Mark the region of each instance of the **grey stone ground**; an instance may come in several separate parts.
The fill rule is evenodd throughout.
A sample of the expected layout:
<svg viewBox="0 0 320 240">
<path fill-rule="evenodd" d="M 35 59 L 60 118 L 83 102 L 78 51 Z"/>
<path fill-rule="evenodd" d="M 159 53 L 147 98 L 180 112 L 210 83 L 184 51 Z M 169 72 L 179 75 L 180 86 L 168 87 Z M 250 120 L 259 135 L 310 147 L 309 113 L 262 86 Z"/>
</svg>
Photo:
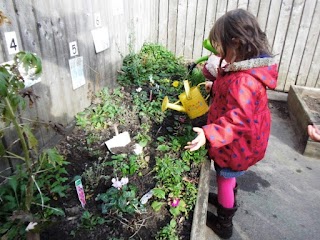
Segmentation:
<svg viewBox="0 0 320 240">
<path fill-rule="evenodd" d="M 298 139 L 287 112 L 286 98 L 286 94 L 278 94 L 274 95 L 271 91 L 269 98 L 271 101 L 272 119 L 272 129 L 267 152 L 265 158 L 256 165 L 252 167 L 242 176 L 238 178 L 239 187 L 237 200 L 239 208 L 234 218 L 234 233 L 231 239 L 236 240 L 251 240 L 288 239 L 292 240 L 309 239 L 320 239 L 320 159 L 309 158 L 302 155 Z M 208 228 L 204 225 L 199 232 L 205 232 L 205 237 L 198 238 L 194 233 L 192 239 L 220 239 Z M 215 192 L 216 190 L 214 179 L 216 173 L 210 170 L 210 191 Z M 194 216 L 194 221 L 200 219 L 200 213 Z M 209 210 L 215 212 L 215 208 L 209 205 Z M 273 102 L 272 100 L 280 100 L 280 102 Z M 194 227 L 192 231 L 197 231 Z"/>
</svg>

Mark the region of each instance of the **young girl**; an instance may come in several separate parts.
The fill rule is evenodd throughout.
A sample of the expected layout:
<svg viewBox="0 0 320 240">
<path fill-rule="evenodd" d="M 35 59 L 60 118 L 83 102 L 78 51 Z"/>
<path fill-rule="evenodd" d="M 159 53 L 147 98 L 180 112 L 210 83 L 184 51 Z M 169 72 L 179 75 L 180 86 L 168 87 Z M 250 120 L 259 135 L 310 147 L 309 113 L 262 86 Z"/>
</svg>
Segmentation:
<svg viewBox="0 0 320 240">
<path fill-rule="evenodd" d="M 201 128 L 192 129 L 199 135 L 184 148 L 193 151 L 199 149 L 202 145 L 207 144 L 209 157 L 214 163 L 216 171 L 218 194 L 209 194 L 209 202 L 217 206 L 217 217 L 208 211 L 207 224 L 218 236 L 229 239 L 232 235 L 232 219 L 237 209 L 235 197 L 236 187 L 236 177 L 244 174 L 246 170 L 264 157 L 269 139 L 271 119 L 268 104 L 266 88 L 275 89 L 277 81 L 277 67 L 270 51 L 266 35 L 260 28 L 255 17 L 247 11 L 239 9 L 228 12 L 217 20 L 209 35 L 210 42 L 217 50 L 220 56 L 219 63 L 215 65 L 216 59 L 209 59 L 204 70 L 205 77 L 216 81 L 207 84 L 207 88 L 212 86 L 211 92 L 213 99 L 209 111 L 206 125 Z"/>
</svg>

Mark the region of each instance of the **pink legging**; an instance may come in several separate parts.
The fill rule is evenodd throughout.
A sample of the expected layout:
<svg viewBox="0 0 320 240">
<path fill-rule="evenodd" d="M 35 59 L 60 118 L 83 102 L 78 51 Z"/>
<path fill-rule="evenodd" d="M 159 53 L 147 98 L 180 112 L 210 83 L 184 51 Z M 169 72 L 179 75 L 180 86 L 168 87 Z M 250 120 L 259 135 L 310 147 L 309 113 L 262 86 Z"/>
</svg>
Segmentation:
<svg viewBox="0 0 320 240">
<path fill-rule="evenodd" d="M 225 178 L 222 176 L 217 176 L 218 192 L 218 202 L 225 208 L 233 208 L 234 206 L 235 200 L 234 193 L 234 189 L 236 185 L 236 178 Z"/>
</svg>

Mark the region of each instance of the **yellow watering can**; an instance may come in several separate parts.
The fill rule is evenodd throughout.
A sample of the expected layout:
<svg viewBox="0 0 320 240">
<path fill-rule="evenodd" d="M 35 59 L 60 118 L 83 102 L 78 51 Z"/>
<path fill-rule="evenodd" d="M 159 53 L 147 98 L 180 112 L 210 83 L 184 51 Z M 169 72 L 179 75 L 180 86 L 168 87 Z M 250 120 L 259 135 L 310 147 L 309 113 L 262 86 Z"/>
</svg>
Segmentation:
<svg viewBox="0 0 320 240">
<path fill-rule="evenodd" d="M 163 99 L 162 106 L 162 110 L 163 112 L 168 108 L 178 111 L 187 113 L 190 119 L 194 119 L 195 118 L 203 115 L 207 112 L 209 108 L 207 103 L 206 100 L 208 99 L 209 95 L 204 99 L 199 89 L 199 86 L 205 84 L 205 82 L 201 83 L 196 86 L 190 88 L 189 82 L 188 80 L 184 80 L 183 82 L 185 90 L 185 92 L 179 95 L 179 99 L 177 102 L 173 103 L 169 103 L 169 100 L 167 96 Z M 179 102 L 183 103 L 181 104 L 183 105 L 178 105 Z"/>
</svg>

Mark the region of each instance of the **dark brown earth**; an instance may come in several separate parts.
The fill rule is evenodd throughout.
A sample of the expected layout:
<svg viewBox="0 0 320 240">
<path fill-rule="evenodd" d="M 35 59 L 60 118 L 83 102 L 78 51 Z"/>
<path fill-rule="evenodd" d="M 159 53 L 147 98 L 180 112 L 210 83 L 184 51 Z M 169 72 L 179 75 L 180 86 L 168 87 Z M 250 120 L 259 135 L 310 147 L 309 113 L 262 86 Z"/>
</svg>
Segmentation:
<svg viewBox="0 0 320 240">
<path fill-rule="evenodd" d="M 92 166 L 103 158 L 107 161 L 110 160 L 112 155 L 103 142 L 114 136 L 114 131 L 112 127 L 99 131 L 100 139 L 89 146 L 87 140 L 90 133 L 76 126 L 71 133 L 63 138 L 60 143 L 56 146 L 60 153 L 64 155 L 69 164 L 67 168 L 70 188 L 67 197 L 63 199 L 59 199 L 50 205 L 61 208 L 65 211 L 66 216 L 62 218 L 58 218 L 53 220 L 45 231 L 41 233 L 41 239 L 55 240 L 68 239 L 130 239 L 154 239 L 159 230 L 169 223 L 171 216 L 167 208 L 162 208 L 161 212 L 156 212 L 149 206 L 145 214 L 131 216 L 127 215 L 120 216 L 112 215 L 103 216 L 99 207 L 100 203 L 94 201 L 97 194 L 106 192 L 107 189 L 111 187 L 111 181 L 100 181 L 98 186 L 93 191 L 86 190 L 87 206 L 82 210 L 74 185 L 74 177 L 82 174 L 88 168 Z M 153 125 L 151 131 L 153 138 L 149 147 L 144 150 L 149 159 L 148 167 L 141 171 L 143 178 L 136 175 L 129 179 L 131 183 L 138 187 L 140 193 L 145 193 L 154 187 L 155 183 L 154 176 L 152 170 L 155 164 L 155 141 L 157 137 L 166 134 L 166 126 L 173 126 L 172 116 L 165 119 L 161 125 Z M 190 212 L 189 216 L 182 216 L 177 218 L 178 226 L 178 233 L 181 239 L 190 239 L 190 236 L 193 212 Z M 86 209 L 95 216 L 105 217 L 106 223 L 94 226 L 90 229 L 86 229 L 81 226 L 81 216 Z M 140 118 L 129 116 L 131 121 L 125 126 L 119 125 L 119 132 L 128 131 L 132 137 L 135 135 L 140 122 Z M 198 182 L 200 169 L 194 167 L 188 174 L 188 180 Z M 112 169 L 110 168 L 105 170 L 103 175 L 108 176 L 112 176 Z M 201 125 L 204 118 L 193 120 L 194 125 Z M 123 149 L 114 149 L 112 151 L 129 152 L 131 147 Z M 83 181 L 83 185 L 87 184 Z"/>
</svg>

